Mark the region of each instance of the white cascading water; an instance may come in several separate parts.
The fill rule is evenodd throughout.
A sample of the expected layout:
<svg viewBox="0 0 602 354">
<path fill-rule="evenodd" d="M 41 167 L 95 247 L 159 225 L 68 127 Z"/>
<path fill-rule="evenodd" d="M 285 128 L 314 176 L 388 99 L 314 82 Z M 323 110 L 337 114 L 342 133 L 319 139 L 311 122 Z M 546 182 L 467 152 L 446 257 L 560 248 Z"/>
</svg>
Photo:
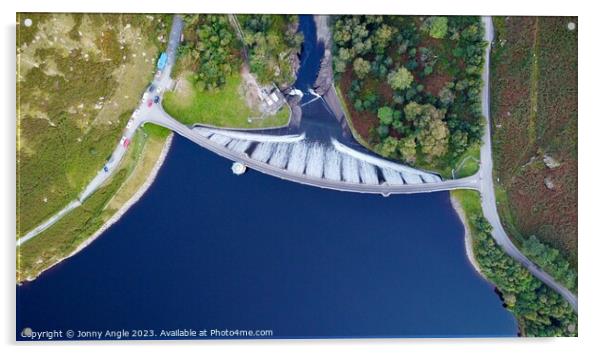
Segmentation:
<svg viewBox="0 0 602 354">
<path fill-rule="evenodd" d="M 347 182 L 355 183 L 359 183 L 360 179 L 359 175 L 358 160 L 351 156 L 347 155 L 342 155 L 342 171 L 343 179 Z"/>
<path fill-rule="evenodd" d="M 341 181 L 341 163 L 340 154 L 330 146 L 326 151 L 324 161 L 324 174 L 325 178 L 335 181 Z"/>
<path fill-rule="evenodd" d="M 389 185 L 400 185 L 404 184 L 404 182 L 401 176 L 398 172 L 386 167 L 382 168 L 381 169 L 382 173 L 385 180 Z"/>
<path fill-rule="evenodd" d="M 287 163 L 289 155 L 290 145 L 292 144 L 284 143 L 278 143 L 275 150 L 270 159 L 269 162 L 270 165 L 277 167 L 281 169 L 284 169 Z"/>
<path fill-rule="evenodd" d="M 419 175 L 409 173 L 401 172 L 402 175 L 407 184 L 418 184 L 423 183 L 423 182 Z"/>
<path fill-rule="evenodd" d="M 271 156 L 274 149 L 274 143 L 259 143 L 255 148 L 252 154 L 252 158 L 256 160 L 258 160 L 262 162 L 266 162 L 270 157 Z"/>
<path fill-rule="evenodd" d="M 294 173 L 301 174 L 304 172 L 306 164 L 306 160 L 308 147 L 306 142 L 301 142 L 293 145 L 293 146 L 287 167 L 287 171 L 288 170 Z"/>
<path fill-rule="evenodd" d="M 225 146 L 232 140 L 231 138 L 216 134 L 214 134 L 208 139 L 220 145 Z"/>
<path fill-rule="evenodd" d="M 245 153 L 248 148 L 250 147 L 251 143 L 251 141 L 245 140 L 233 140 L 227 147 L 234 151 L 240 153 Z"/>
<path fill-rule="evenodd" d="M 312 177 L 317 178 L 322 178 L 323 174 L 324 167 L 324 163 L 325 149 L 323 145 L 319 143 L 313 143 L 310 147 L 308 153 L 307 159 L 306 174 Z"/>
<path fill-rule="evenodd" d="M 413 181 L 411 183 L 423 183 L 420 176 L 431 176 L 425 178 L 425 181 L 432 181 L 436 182 L 441 181 L 439 177 L 435 175 L 407 166 L 399 164 L 367 154 L 357 151 L 341 143 L 333 138 L 331 142 L 334 148 L 338 151 L 346 155 L 350 155 L 359 160 L 365 161 L 381 168 L 381 169 L 388 168 L 403 174 L 404 179 Z"/>
<path fill-rule="evenodd" d="M 335 140 L 328 146 L 318 142 L 306 142 L 304 134 L 301 141 L 298 135 L 283 136 L 280 142 L 275 135 L 266 140 L 266 135 L 258 135 L 260 140 L 237 139 L 233 136 L 248 137 L 253 137 L 257 135 L 245 132 L 225 135 L 215 133 L 211 130 L 196 128 L 199 133 L 214 142 L 240 154 L 244 154 L 255 141 L 257 144 L 251 155 L 253 159 L 296 174 L 303 174 L 313 178 L 324 178 L 334 181 L 375 185 L 380 184 L 378 172 L 379 168 L 385 182 L 390 185 L 416 184 L 437 182 L 441 180 L 438 176 L 359 152 L 347 147 Z"/>
<path fill-rule="evenodd" d="M 360 160 L 359 163 L 359 170 L 362 183 L 369 184 L 377 184 L 379 183 L 378 176 L 375 166 L 374 166 L 370 164 L 365 161 Z"/>
</svg>

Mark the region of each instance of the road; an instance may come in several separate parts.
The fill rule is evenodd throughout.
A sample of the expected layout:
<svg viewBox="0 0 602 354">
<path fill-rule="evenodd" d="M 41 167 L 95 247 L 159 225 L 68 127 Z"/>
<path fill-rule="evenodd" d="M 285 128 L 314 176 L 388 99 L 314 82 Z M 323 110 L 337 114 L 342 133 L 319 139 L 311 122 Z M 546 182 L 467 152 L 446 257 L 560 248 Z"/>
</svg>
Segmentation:
<svg viewBox="0 0 602 354">
<path fill-rule="evenodd" d="M 31 239 L 58 221 L 66 214 L 82 204 L 83 202 L 110 178 L 117 169 L 127 150 L 120 140 L 108 161 L 81 193 L 77 199 L 71 202 L 64 208 L 57 213 L 17 240 L 17 247 Z M 153 79 L 152 85 L 161 91 L 161 95 L 167 90 L 171 88 L 172 81 L 170 76 L 173 65 L 175 63 L 176 53 L 183 25 L 182 17 L 176 15 L 173 20 L 171 32 L 166 51 L 168 55 L 168 61 L 163 71 L 157 73 Z M 158 105 L 154 104 L 149 108 L 146 101 L 142 102 L 131 119 L 130 127 L 124 130 L 123 137 L 131 141 L 138 127 L 146 121 L 145 116 L 154 110 Z M 149 97 L 154 97 L 154 94 L 150 94 Z"/>
<path fill-rule="evenodd" d="M 482 111 L 486 120 L 483 142 L 480 153 L 481 164 L 479 172 L 481 184 L 480 186 L 483 214 L 492 226 L 492 235 L 498 244 L 503 248 L 505 252 L 524 266 L 536 277 L 565 298 L 577 313 L 577 297 L 532 262 L 516 248 L 504 230 L 497 211 L 493 178 L 493 168 L 492 153 L 490 112 L 489 99 L 489 64 L 491 43 L 494 37 L 493 28 L 493 24 L 490 16 L 483 17 L 483 22 L 486 34 L 486 38 L 489 43 L 487 50 L 483 73 L 484 88 L 482 92 Z"/>
<path fill-rule="evenodd" d="M 131 138 L 138 127 L 147 122 L 157 124 L 169 129 L 207 149 L 225 158 L 243 163 L 247 166 L 261 172 L 298 183 L 324 188 L 363 193 L 378 193 L 386 196 L 392 194 L 435 192 L 456 189 L 471 189 L 480 191 L 484 216 L 492 226 L 492 236 L 505 252 L 523 265 L 536 277 L 563 296 L 577 312 L 577 297 L 538 267 L 519 251 L 505 232 L 497 212 L 493 179 L 493 169 L 489 106 L 489 62 L 491 43 L 493 39 L 493 26 L 491 17 L 483 17 L 487 45 L 483 74 L 482 111 L 486 121 L 480 154 L 481 164 L 477 174 L 465 178 L 413 185 L 372 185 L 334 181 L 292 173 L 253 159 L 245 154 L 237 154 L 228 149 L 205 138 L 191 128 L 179 122 L 167 114 L 160 104 L 154 104 L 150 107 L 143 101 L 138 109 L 138 113 L 133 119 L 131 128 L 125 131 L 125 136 Z M 67 213 L 78 206 L 110 177 L 125 154 L 126 149 L 118 144 L 108 164 L 108 172 L 101 171 L 84 190 L 78 199 L 27 234 L 16 241 L 18 247 L 49 227 Z M 161 96 L 166 90 L 171 88 L 172 82 L 170 75 L 175 59 L 183 24 L 181 17 L 176 15 L 173 22 L 167 49 L 168 62 L 164 70 L 153 78 L 153 85 L 161 90 Z"/>
</svg>

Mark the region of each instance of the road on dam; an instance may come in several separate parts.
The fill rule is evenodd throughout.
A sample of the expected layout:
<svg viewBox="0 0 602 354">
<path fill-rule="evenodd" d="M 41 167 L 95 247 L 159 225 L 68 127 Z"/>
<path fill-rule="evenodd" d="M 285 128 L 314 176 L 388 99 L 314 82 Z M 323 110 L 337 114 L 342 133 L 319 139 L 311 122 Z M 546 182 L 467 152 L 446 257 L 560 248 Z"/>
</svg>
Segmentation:
<svg viewBox="0 0 602 354">
<path fill-rule="evenodd" d="M 199 133 L 198 129 L 182 124 L 165 112 L 160 104 L 154 104 L 149 108 L 146 102 L 142 102 L 133 117 L 130 127 L 124 132 L 124 137 L 131 140 L 137 128 L 147 122 L 162 126 L 225 158 L 239 162 L 257 171 L 295 182 L 318 187 L 350 192 L 381 194 L 385 196 L 392 194 L 423 193 L 460 189 L 470 189 L 480 191 L 484 216 L 492 226 L 492 236 L 505 252 L 524 266 L 536 277 L 564 297 L 576 312 L 577 310 L 577 297 L 570 291 L 531 261 L 514 245 L 504 230 L 497 211 L 493 178 L 493 168 L 491 138 L 491 127 L 489 100 L 489 66 L 491 45 L 494 35 L 492 17 L 486 16 L 482 18 L 487 44 L 483 74 L 482 111 L 486 121 L 480 153 L 480 168 L 476 174 L 464 178 L 448 180 L 435 180 L 425 183 L 407 184 L 390 184 L 386 183 L 368 184 L 314 177 L 305 174 L 295 173 L 253 158 L 247 154 L 234 151 L 214 141 Z M 52 225 L 69 212 L 80 205 L 88 197 L 110 178 L 125 154 L 126 147 L 119 143 L 106 166 L 106 170 L 102 169 L 84 190 L 78 199 L 72 202 L 56 214 L 17 240 L 17 248 Z M 164 69 L 156 74 L 152 84 L 163 93 L 172 87 L 171 71 L 174 65 L 183 25 L 182 17 L 175 14 L 167 48 L 168 61 Z"/>
</svg>

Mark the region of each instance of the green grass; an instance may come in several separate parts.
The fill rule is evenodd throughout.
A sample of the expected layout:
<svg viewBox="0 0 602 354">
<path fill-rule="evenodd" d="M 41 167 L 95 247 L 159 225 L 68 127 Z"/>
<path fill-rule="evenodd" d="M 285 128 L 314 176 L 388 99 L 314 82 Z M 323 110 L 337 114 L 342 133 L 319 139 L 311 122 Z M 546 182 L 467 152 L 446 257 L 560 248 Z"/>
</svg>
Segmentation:
<svg viewBox="0 0 602 354">
<path fill-rule="evenodd" d="M 171 133 L 171 130 L 155 124 L 151 123 L 145 123 L 142 128 L 143 131 L 149 135 L 154 137 L 165 138 Z"/>
<path fill-rule="evenodd" d="M 78 195 L 105 163 L 118 141 L 131 112 L 138 103 L 138 97 L 151 79 L 154 65 L 140 55 L 135 58 L 130 54 L 144 51 L 150 56 L 158 50 L 150 40 L 138 40 L 135 31 L 146 34 L 153 24 L 143 15 L 84 14 L 17 14 L 20 23 L 26 18 L 34 18 L 34 27 L 19 26 L 17 32 L 18 61 L 17 68 L 17 236 L 22 235 L 60 210 Z M 127 33 L 122 48 L 117 32 Z M 44 40 L 45 36 L 62 38 L 62 42 Z M 125 31 L 126 24 L 132 25 Z"/>
<path fill-rule="evenodd" d="M 481 198 L 479 192 L 472 190 L 451 190 L 451 195 L 459 202 L 467 217 L 469 225 L 471 232 L 474 232 L 475 225 L 470 216 L 482 215 L 481 202 Z"/>
<path fill-rule="evenodd" d="M 478 172 L 480 164 L 479 165 L 480 157 L 480 147 L 478 144 L 474 144 L 468 148 L 463 155 L 458 158 L 457 161 L 456 169 L 454 172 L 455 178 L 460 178 L 470 176 Z"/>
<path fill-rule="evenodd" d="M 108 209 L 107 206 L 132 174 L 143 156 L 147 142 L 151 139 L 165 139 L 156 136 L 156 132 L 164 132 L 153 128 L 148 136 L 140 131 L 136 133 L 124 158 L 120 164 L 119 170 L 104 185 L 85 200 L 83 204 L 66 215 L 50 227 L 20 247 L 17 253 L 17 281 L 22 281 L 30 277 L 35 277 L 40 272 L 47 268 L 60 259 L 67 256 L 96 231 L 113 215 L 116 209 Z"/>
<path fill-rule="evenodd" d="M 112 179 L 110 183 L 97 191 L 79 207 L 68 214 L 48 229 L 21 246 L 17 252 L 17 281 L 21 282 L 28 278 L 37 276 L 37 274 L 72 252 L 104 223 L 102 216 L 102 210 L 126 178 L 127 170 L 120 170 Z"/>
<path fill-rule="evenodd" d="M 480 148 L 479 144 L 473 144 L 460 156 L 456 158 L 452 158 L 448 155 L 445 156 L 434 161 L 428 162 L 422 154 L 417 154 L 417 158 L 415 166 L 422 169 L 435 172 L 439 174 L 445 179 L 460 178 L 470 176 L 478 172 L 479 168 L 480 152 Z M 453 175 L 451 169 L 455 169 Z"/>
<path fill-rule="evenodd" d="M 261 114 L 257 109 L 253 109 L 248 106 L 242 96 L 241 89 L 242 79 L 240 74 L 235 74 L 228 78 L 222 88 L 211 91 L 197 90 L 188 76 L 189 87 L 180 92 L 167 92 L 163 100 L 163 106 L 166 112 L 184 124 L 193 124 L 197 123 L 210 125 L 218 127 L 239 128 L 261 128 L 281 126 L 288 124 L 290 114 L 288 107 L 284 106 L 276 115 L 260 118 Z"/>
</svg>

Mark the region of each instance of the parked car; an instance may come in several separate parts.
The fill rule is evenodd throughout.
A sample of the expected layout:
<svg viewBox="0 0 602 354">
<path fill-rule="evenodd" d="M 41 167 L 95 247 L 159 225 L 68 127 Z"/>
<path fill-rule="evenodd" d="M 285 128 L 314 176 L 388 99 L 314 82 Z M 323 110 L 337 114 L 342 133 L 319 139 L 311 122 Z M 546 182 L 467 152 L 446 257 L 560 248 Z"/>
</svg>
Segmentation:
<svg viewBox="0 0 602 354">
<path fill-rule="evenodd" d="M 120 144 L 127 148 L 130 142 L 130 140 L 125 136 L 123 136 L 120 141 Z"/>
<path fill-rule="evenodd" d="M 103 168 L 104 173 L 105 172 L 108 172 L 109 170 L 108 166 L 106 164 Z"/>
<path fill-rule="evenodd" d="M 143 102 L 148 98 L 149 94 L 148 92 L 144 92 L 143 96 L 142 97 L 142 102 Z"/>
<path fill-rule="evenodd" d="M 159 103 L 160 99 L 160 98 L 159 96 L 155 96 L 154 98 L 154 102 L 155 104 Z"/>
<path fill-rule="evenodd" d="M 127 124 L 126 125 L 126 129 L 131 129 L 133 125 L 133 120 L 129 120 Z"/>
<path fill-rule="evenodd" d="M 153 102 L 153 100 L 149 98 L 147 102 L 147 106 L 150 107 L 152 106 Z"/>
<path fill-rule="evenodd" d="M 152 93 L 155 89 L 155 86 L 154 85 L 150 85 L 148 91 Z"/>
</svg>

